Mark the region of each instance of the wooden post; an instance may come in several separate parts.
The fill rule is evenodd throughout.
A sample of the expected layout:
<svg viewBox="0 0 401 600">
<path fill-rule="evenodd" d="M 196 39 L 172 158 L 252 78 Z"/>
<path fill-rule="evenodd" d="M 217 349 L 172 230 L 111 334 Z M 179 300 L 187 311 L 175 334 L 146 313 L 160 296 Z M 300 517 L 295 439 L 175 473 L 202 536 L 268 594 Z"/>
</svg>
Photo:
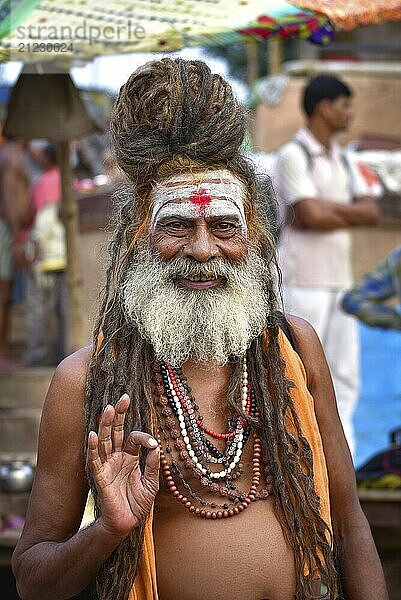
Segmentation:
<svg viewBox="0 0 401 600">
<path fill-rule="evenodd" d="M 80 263 L 78 242 L 79 230 L 78 211 L 77 204 L 72 191 L 72 174 L 70 162 L 70 146 L 69 141 L 62 141 L 57 144 L 57 155 L 61 178 L 62 197 L 61 200 L 61 218 L 65 226 L 67 254 L 67 285 L 71 327 L 71 345 L 73 352 L 82 346 L 87 342 L 84 338 L 83 323 L 82 294 L 82 281 L 80 269 Z"/>
<path fill-rule="evenodd" d="M 283 43 L 281 38 L 270 37 L 267 42 L 268 46 L 268 55 L 269 59 L 268 72 L 269 75 L 276 75 L 281 73 L 281 67 L 283 59 Z"/>
<path fill-rule="evenodd" d="M 258 45 L 257 42 L 249 42 L 247 45 L 247 83 L 250 88 L 257 79 L 258 79 L 259 75 Z"/>
</svg>

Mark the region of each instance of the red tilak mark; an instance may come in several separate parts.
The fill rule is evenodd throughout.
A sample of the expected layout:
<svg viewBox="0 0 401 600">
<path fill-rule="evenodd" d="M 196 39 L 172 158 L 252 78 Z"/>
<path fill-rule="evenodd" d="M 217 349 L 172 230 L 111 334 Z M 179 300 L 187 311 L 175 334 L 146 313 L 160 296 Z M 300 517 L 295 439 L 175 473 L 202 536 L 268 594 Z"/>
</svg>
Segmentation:
<svg viewBox="0 0 401 600">
<path fill-rule="evenodd" d="M 211 204 L 211 198 L 204 188 L 199 188 L 197 191 L 192 193 L 190 197 L 190 202 L 196 206 L 200 216 L 204 216 L 206 208 Z"/>
</svg>

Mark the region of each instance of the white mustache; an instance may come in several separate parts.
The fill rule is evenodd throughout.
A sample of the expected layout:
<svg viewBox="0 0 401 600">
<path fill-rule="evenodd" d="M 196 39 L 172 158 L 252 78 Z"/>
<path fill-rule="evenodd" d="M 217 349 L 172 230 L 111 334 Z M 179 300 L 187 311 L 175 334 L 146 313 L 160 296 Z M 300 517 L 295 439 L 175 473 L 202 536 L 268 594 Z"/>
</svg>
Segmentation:
<svg viewBox="0 0 401 600">
<path fill-rule="evenodd" d="M 234 265 L 227 261 L 216 258 L 204 263 L 189 259 L 179 258 L 165 265 L 165 272 L 167 277 L 174 279 L 178 277 L 202 280 L 211 280 L 213 279 L 224 278 L 229 282 L 237 272 L 239 268 L 239 264 Z"/>
<path fill-rule="evenodd" d="M 253 339 L 263 331 L 269 308 L 265 293 L 266 283 L 270 277 L 269 267 L 255 250 L 243 262 L 235 263 L 216 258 L 202 264 L 190 258 L 179 258 L 165 263 L 148 248 L 138 250 L 133 262 L 128 268 L 122 288 L 122 298 L 127 319 L 137 327 L 141 335 L 151 343 L 157 357 L 178 367 L 190 359 L 202 362 L 226 363 L 230 358 L 243 356 Z M 190 290 L 176 284 L 177 277 L 196 280 L 224 278 L 224 284 L 209 290 Z"/>
</svg>

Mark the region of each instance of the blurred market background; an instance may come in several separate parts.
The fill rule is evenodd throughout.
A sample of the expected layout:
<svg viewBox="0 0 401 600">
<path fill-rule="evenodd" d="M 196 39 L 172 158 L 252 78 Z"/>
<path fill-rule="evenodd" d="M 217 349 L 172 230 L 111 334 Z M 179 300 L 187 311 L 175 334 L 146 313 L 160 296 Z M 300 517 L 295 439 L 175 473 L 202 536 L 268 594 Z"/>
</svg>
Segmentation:
<svg viewBox="0 0 401 600">
<path fill-rule="evenodd" d="M 91 341 L 92 321 L 102 279 L 114 192 L 123 182 L 112 158 L 108 128 L 109 116 L 116 94 L 133 70 L 150 59 L 166 54 L 205 60 L 213 70 L 228 78 L 241 102 L 248 107 L 251 124 L 245 147 L 262 173 L 274 174 L 275 152 L 298 128 L 303 121 L 298 99 L 306 78 L 322 71 L 340 75 L 355 90 L 355 118 L 350 129 L 340 140 L 353 160 L 362 160 L 376 174 L 380 191 L 381 220 L 376 227 L 361 227 L 353 233 L 354 253 L 354 272 L 356 279 L 377 265 L 401 240 L 401 2 L 307 0 L 288 3 L 280 0 L 216 1 L 155 0 L 141 1 L 69 0 L 69 2 L 24 0 L 17 2 L 0 0 L 0 115 L 4 136 L 23 138 L 27 143 L 24 152 L 31 185 L 41 175 L 33 159 L 49 142 L 55 146 L 62 182 L 61 212 L 67 240 L 68 335 L 67 352 Z M 55 359 L 47 356 L 24 368 L 0 373 L 0 596 L 6 600 L 17 598 L 9 568 L 11 552 L 21 529 L 36 458 L 37 434 L 43 400 L 55 366 Z M 361 394 L 355 418 L 357 442 L 355 468 L 390 447 L 390 433 L 401 426 L 401 333 L 361 326 Z M 374 482 L 360 492 L 362 504 L 372 526 L 384 562 L 392 599 L 401 598 L 401 478 L 396 478 L 382 488 Z M 14 285 L 10 332 L 12 360 L 23 361 L 27 347 L 27 269 L 21 268 Z M 51 334 L 56 325 L 50 315 L 40 326 Z M 12 488 L 10 476 L 14 472 L 16 481 L 25 474 L 25 484 Z"/>
</svg>

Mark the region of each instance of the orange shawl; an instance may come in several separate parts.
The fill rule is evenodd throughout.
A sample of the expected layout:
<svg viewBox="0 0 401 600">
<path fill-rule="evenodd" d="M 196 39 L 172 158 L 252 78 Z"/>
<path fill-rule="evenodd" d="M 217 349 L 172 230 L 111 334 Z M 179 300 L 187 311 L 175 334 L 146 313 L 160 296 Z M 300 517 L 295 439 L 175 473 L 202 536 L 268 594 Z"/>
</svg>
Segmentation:
<svg viewBox="0 0 401 600">
<path fill-rule="evenodd" d="M 314 401 L 306 386 L 306 373 L 302 362 L 298 354 L 294 351 L 285 335 L 281 331 L 279 335 L 280 350 L 286 365 L 286 377 L 294 383 L 295 387 L 291 389 L 291 394 L 300 423 L 302 432 L 308 441 L 312 451 L 313 457 L 315 490 L 320 499 L 320 514 L 329 527 L 331 526 L 328 480 L 325 458 L 320 435 L 314 409 Z M 152 528 L 153 518 L 153 510 L 145 525 L 143 552 L 140 568 L 128 600 L 157 600 L 156 570 Z M 294 432 L 294 426 L 289 418 L 287 424 L 289 431 Z"/>
</svg>

